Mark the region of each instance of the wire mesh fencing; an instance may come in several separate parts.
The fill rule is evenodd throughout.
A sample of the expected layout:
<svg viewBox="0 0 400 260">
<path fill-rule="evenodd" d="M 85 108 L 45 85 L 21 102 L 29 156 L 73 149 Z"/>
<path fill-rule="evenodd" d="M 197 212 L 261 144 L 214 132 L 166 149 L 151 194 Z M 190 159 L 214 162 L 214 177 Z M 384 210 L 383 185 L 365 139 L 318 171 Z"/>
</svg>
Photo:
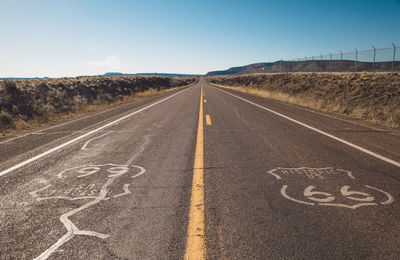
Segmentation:
<svg viewBox="0 0 400 260">
<path fill-rule="evenodd" d="M 392 47 L 382 48 L 375 48 L 368 50 L 355 50 L 351 52 L 346 52 L 332 53 L 316 56 L 305 56 L 300 58 L 289 60 L 280 60 L 272 65 L 267 72 L 374 72 L 400 72 L 400 47 L 393 44 Z"/>
</svg>

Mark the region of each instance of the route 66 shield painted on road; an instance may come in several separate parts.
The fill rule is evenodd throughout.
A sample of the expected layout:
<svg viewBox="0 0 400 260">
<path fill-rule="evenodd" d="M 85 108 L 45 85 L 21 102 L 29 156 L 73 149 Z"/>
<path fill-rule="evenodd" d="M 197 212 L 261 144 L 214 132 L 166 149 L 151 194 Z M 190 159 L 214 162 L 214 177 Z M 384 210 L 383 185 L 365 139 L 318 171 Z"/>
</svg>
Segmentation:
<svg viewBox="0 0 400 260">
<path fill-rule="evenodd" d="M 102 239 L 108 238 L 110 234 L 105 234 L 92 230 L 80 229 L 70 218 L 80 214 L 84 214 L 87 210 L 96 206 L 104 201 L 117 198 L 131 194 L 129 187 L 131 181 L 145 173 L 145 168 L 134 165 L 129 166 L 127 165 L 103 164 L 104 165 L 92 165 L 73 167 L 58 173 L 57 177 L 51 181 L 47 181 L 45 186 L 37 190 L 30 192 L 30 195 L 38 201 L 49 201 L 49 203 L 55 200 L 66 200 L 75 201 L 76 207 L 60 216 L 60 221 L 65 227 L 67 231 L 62 237 L 35 259 L 47 259 L 65 243 L 70 240 L 79 235 L 96 237 Z M 122 182 L 117 181 L 122 180 Z"/>
<path fill-rule="evenodd" d="M 368 206 L 372 206 L 387 205 L 393 203 L 394 197 L 388 192 L 376 187 L 366 184 L 360 184 L 351 171 L 329 167 L 321 168 L 311 168 L 307 167 L 295 168 L 279 168 L 268 171 L 267 173 L 276 178 L 282 185 L 280 192 L 283 197 L 294 202 L 311 206 L 321 206 L 340 207 L 352 209 Z"/>
</svg>

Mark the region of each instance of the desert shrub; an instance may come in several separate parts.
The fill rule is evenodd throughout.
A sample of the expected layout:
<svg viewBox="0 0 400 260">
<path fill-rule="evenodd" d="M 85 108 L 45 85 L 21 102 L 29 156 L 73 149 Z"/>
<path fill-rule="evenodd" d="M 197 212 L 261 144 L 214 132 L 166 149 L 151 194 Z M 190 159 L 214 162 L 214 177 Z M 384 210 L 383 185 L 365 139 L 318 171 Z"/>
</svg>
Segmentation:
<svg viewBox="0 0 400 260">
<path fill-rule="evenodd" d="M 55 113 L 55 111 L 54 107 L 50 104 L 45 104 L 43 105 L 42 105 L 38 108 L 36 112 L 38 116 L 44 116 L 50 113 Z"/>
<path fill-rule="evenodd" d="M 0 112 L 0 129 L 14 128 L 14 120 L 11 115 L 10 115 L 7 113 L 2 112 L 1 114 Z"/>
<path fill-rule="evenodd" d="M 17 87 L 15 82 L 7 80 L 3 82 L 6 91 L 12 98 L 17 99 L 21 96 L 21 92 Z"/>
<path fill-rule="evenodd" d="M 42 123 L 53 120 L 57 120 L 71 113 L 87 111 L 87 107 L 102 109 L 104 104 L 108 104 L 125 98 L 137 93 L 150 89 L 165 89 L 177 86 L 182 86 L 194 82 L 196 78 L 182 78 L 170 80 L 169 78 L 157 77 L 127 76 L 123 76 L 111 77 L 82 77 L 74 78 L 52 79 L 5 81 L 0 81 L 0 128 L 2 132 L 5 128 L 23 129 L 28 126 L 30 121 Z"/>
<path fill-rule="evenodd" d="M 26 120 L 28 120 L 32 119 L 35 112 L 31 105 L 29 104 L 23 103 L 19 103 L 15 105 L 14 104 L 13 111 L 14 112 L 22 117 Z"/>
</svg>

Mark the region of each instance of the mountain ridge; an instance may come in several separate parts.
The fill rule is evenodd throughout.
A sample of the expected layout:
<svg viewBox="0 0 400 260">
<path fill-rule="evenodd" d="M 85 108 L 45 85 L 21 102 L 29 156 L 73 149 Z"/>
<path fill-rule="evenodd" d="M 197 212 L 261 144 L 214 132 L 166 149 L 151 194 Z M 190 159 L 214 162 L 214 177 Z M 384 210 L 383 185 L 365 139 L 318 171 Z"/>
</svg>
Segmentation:
<svg viewBox="0 0 400 260">
<path fill-rule="evenodd" d="M 384 72 L 391 71 L 392 67 L 392 62 L 376 62 L 374 67 L 372 62 L 363 62 L 359 61 L 355 64 L 355 60 L 309 60 L 307 61 L 286 61 L 264 62 L 250 64 L 242 66 L 232 67 L 226 70 L 210 71 L 205 76 L 240 75 L 241 74 L 268 73 L 291 72 L 362 72 L 370 72 L 374 71 Z M 400 61 L 395 61 L 393 65 L 397 72 L 400 68 Z"/>
</svg>

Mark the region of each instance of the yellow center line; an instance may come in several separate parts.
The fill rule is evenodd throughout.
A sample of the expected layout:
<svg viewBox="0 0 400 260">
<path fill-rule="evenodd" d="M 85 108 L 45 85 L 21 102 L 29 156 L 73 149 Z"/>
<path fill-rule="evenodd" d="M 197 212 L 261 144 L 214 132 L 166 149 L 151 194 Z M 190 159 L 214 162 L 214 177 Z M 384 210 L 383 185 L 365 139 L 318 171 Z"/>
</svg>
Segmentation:
<svg viewBox="0 0 400 260">
<path fill-rule="evenodd" d="M 211 118 L 209 114 L 206 114 L 206 124 L 209 126 L 213 125 L 212 124 Z"/>
<path fill-rule="evenodd" d="M 186 249 L 184 259 L 188 260 L 194 259 L 198 260 L 206 259 L 205 233 L 204 200 L 204 154 L 203 131 L 203 88 L 201 88 L 200 102 L 198 126 L 197 135 L 194 166 L 193 175 L 191 197 L 188 228 L 187 234 Z"/>
</svg>

